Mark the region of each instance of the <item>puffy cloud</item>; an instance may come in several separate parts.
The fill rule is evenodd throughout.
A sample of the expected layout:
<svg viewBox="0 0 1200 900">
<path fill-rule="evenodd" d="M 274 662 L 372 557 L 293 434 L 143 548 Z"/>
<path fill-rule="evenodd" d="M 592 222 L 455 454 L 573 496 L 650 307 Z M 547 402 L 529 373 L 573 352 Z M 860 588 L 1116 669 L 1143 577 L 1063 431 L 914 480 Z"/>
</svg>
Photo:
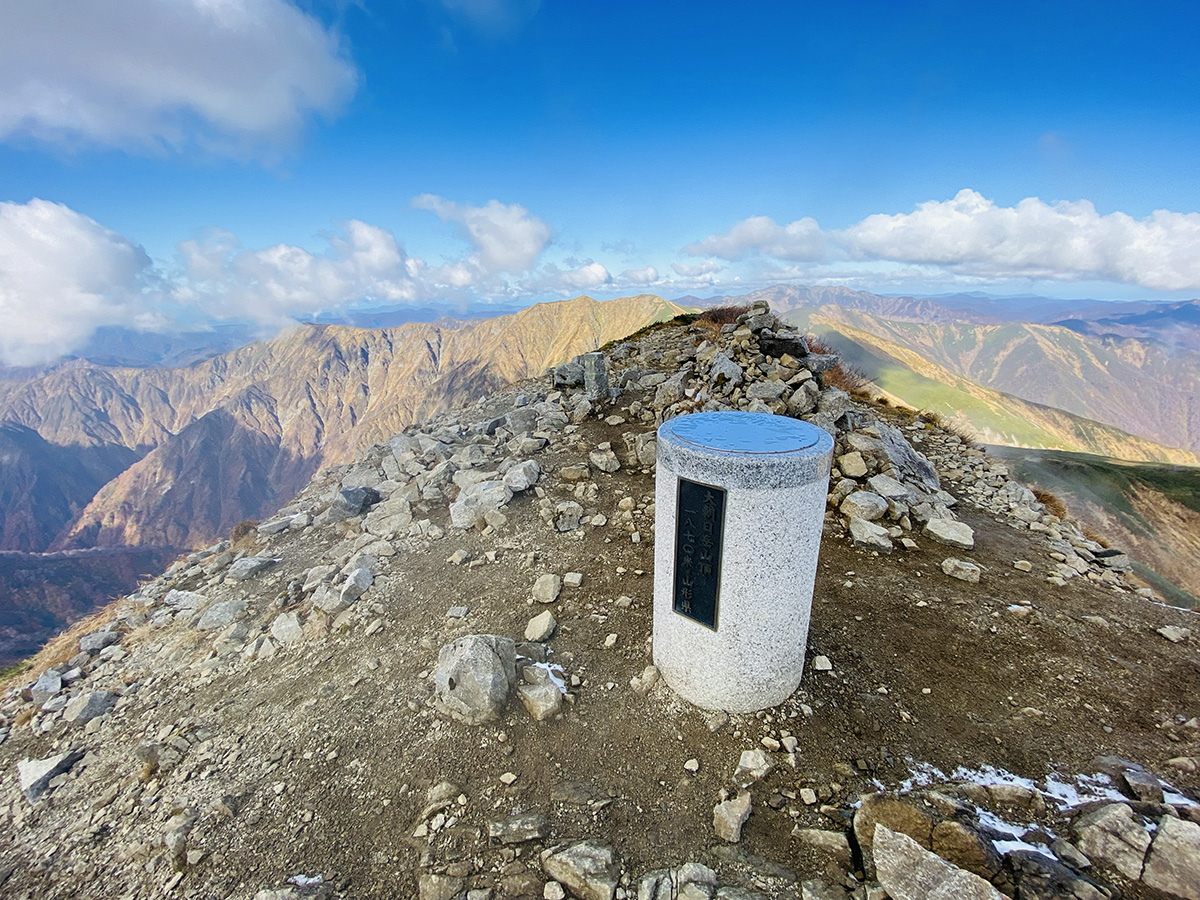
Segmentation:
<svg viewBox="0 0 1200 900">
<path fill-rule="evenodd" d="M 528 295 L 542 293 L 570 294 L 611 283 L 613 279 L 605 266 L 592 260 L 587 260 L 565 270 L 553 263 L 546 264 L 535 274 L 521 281 L 517 286 L 520 291 Z"/>
<path fill-rule="evenodd" d="M 317 255 L 297 246 L 282 244 L 259 250 L 241 249 L 232 235 L 216 231 L 204 239 L 180 243 L 186 278 L 173 299 L 200 306 L 206 313 L 222 318 L 246 318 L 262 322 L 280 322 L 293 315 L 309 314 L 360 300 L 404 302 L 417 299 L 421 292 L 418 280 L 425 270 L 421 260 L 407 258 L 394 236 L 386 230 L 354 219 L 344 224 L 342 232 L 328 235 L 329 250 Z"/>
<path fill-rule="evenodd" d="M 715 262 L 708 259 L 696 264 L 676 263 L 672 263 L 671 267 L 676 274 L 685 278 L 699 278 L 705 276 L 709 276 L 721 271 L 725 267 Z"/>
<path fill-rule="evenodd" d="M 639 269 L 629 269 L 622 272 L 619 277 L 619 280 L 624 283 L 636 285 L 647 285 L 655 283 L 659 280 L 659 274 L 657 270 L 654 266 L 649 266 Z"/>
<path fill-rule="evenodd" d="M 26 204 L 0 202 L 0 361 L 14 366 L 48 362 L 81 346 L 98 326 L 114 324 L 154 325 L 154 316 L 147 308 L 143 292 L 154 287 L 151 260 L 140 246 L 66 206 L 35 198 Z"/>
<path fill-rule="evenodd" d="M 874 258 L 921 264 L 936 264 L 974 275 L 1078 280 L 1089 279 L 1122 282 L 1159 290 L 1200 290 L 1200 214 L 1159 210 L 1140 220 L 1119 211 L 1101 216 L 1089 201 L 1046 203 L 1037 198 L 1026 198 L 1013 207 L 1000 207 L 974 190 L 961 190 L 952 200 L 921 203 L 913 213 L 893 215 L 873 214 L 845 231 L 841 239 L 851 254 L 859 258 Z"/>
<path fill-rule="evenodd" d="M 525 271 L 533 265 L 550 239 L 550 228 L 520 204 L 504 204 L 494 199 L 481 207 L 459 204 L 432 194 L 422 194 L 412 200 L 413 208 L 431 211 L 443 221 L 457 224 L 460 235 L 476 249 L 473 254 L 459 264 L 459 277 L 464 277 L 473 269 L 480 278 L 504 272 L 517 273 Z"/>
<path fill-rule="evenodd" d="M 726 234 L 712 235 L 684 248 L 684 252 L 697 256 L 713 256 L 729 260 L 741 259 L 749 254 L 760 253 L 786 260 L 820 260 L 826 257 L 826 239 L 817 222 L 811 218 L 802 218 L 783 227 L 767 216 L 755 216 L 737 223 Z"/>
<path fill-rule="evenodd" d="M 114 146 L 145 145 L 177 148 L 193 140 L 210 150 L 244 152 L 294 138 L 310 114 L 334 115 L 354 92 L 359 77 L 355 68 L 345 57 L 336 34 L 286 0 L 122 0 L 118 3 L 93 2 L 40 2 L 7 4 L 0 36 L 0 139 L 20 133 L 49 141 L 91 141 Z"/>
<path fill-rule="evenodd" d="M 842 231 L 822 231 L 814 220 L 805 217 L 783 228 L 767 217 L 754 217 L 739 222 L 725 234 L 711 236 L 684 248 L 689 254 L 735 260 L 753 254 L 786 262 L 885 261 L 904 265 L 931 267 L 927 279 L 1034 279 L 1120 282 L 1158 291 L 1200 290 L 1200 214 L 1159 210 L 1140 220 L 1121 212 L 1100 215 L 1089 201 L 1049 203 L 1030 197 L 1011 207 L 999 206 L 976 191 L 964 189 L 949 200 L 921 203 L 912 213 L 872 215 Z M 686 264 L 674 264 L 674 271 L 687 278 L 702 274 Z M 805 268 L 803 278 L 815 282 L 823 277 L 819 269 Z"/>
</svg>

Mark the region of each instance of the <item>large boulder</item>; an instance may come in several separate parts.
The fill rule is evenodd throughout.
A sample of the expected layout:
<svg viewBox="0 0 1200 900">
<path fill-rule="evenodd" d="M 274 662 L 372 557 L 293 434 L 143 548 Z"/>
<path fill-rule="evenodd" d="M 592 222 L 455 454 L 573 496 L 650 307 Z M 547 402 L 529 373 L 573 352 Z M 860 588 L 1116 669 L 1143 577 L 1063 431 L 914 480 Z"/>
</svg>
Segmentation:
<svg viewBox="0 0 1200 900">
<path fill-rule="evenodd" d="M 1191 900 L 1200 900 L 1200 824 L 1165 815 L 1159 821 L 1158 826 L 1142 876 L 1144 883 L 1167 894 Z"/>
<path fill-rule="evenodd" d="M 488 480 L 470 486 L 462 490 L 450 509 L 451 522 L 455 527 L 465 529 L 473 527 L 484 519 L 487 513 L 497 510 L 509 502 L 513 495 L 512 489 L 501 480 Z"/>
<path fill-rule="evenodd" d="M 875 824 L 872 853 L 878 881 L 892 900 L 1004 900 L 1004 896 L 988 882 L 976 875 L 957 867 L 921 846 L 917 841 L 905 834 L 894 831 L 882 824 Z"/>
<path fill-rule="evenodd" d="M 566 887 L 571 894 L 581 900 L 614 900 L 621 868 L 611 847 L 596 841 L 588 840 L 549 854 L 543 860 L 543 868 L 548 876 Z"/>
<path fill-rule="evenodd" d="M 467 724 L 475 725 L 497 720 L 507 704 L 510 692 L 516 680 L 516 654 L 514 640 L 496 635 L 466 635 L 441 648 L 433 675 L 437 706 L 444 713 Z"/>
<path fill-rule="evenodd" d="M 1131 880 L 1137 880 L 1142 874 L 1144 860 L 1152 840 L 1127 804 L 1111 803 L 1094 810 L 1081 817 L 1075 824 L 1076 844 L 1079 850 L 1095 862 L 1100 862 L 1111 866 Z"/>
</svg>

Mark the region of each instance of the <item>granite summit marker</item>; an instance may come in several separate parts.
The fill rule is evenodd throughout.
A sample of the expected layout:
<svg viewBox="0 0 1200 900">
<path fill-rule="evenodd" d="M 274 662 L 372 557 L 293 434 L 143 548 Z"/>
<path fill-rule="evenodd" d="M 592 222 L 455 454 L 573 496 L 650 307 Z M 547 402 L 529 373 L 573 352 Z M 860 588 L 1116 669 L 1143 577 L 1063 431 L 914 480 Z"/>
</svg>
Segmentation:
<svg viewBox="0 0 1200 900">
<path fill-rule="evenodd" d="M 782 703 L 797 687 L 802 674 L 833 445 L 832 437 L 823 429 L 785 416 L 731 411 L 692 414 L 671 419 L 658 429 L 653 659 L 668 684 L 686 700 L 704 708 L 744 713 Z"/>
</svg>

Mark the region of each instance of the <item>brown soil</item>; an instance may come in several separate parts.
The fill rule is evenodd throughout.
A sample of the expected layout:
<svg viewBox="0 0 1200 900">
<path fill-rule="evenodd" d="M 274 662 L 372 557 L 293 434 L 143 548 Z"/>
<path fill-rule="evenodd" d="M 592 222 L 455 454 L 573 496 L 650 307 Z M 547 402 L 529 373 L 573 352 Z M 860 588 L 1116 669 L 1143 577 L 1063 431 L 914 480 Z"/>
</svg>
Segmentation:
<svg viewBox="0 0 1200 900">
<path fill-rule="evenodd" d="M 920 549 L 881 556 L 852 549 L 832 519 L 822 544 L 807 653 L 830 658 L 833 672 L 807 670 L 800 690 L 781 707 L 720 722 L 659 686 L 642 698 L 629 685 L 650 661 L 653 535 L 644 510 L 633 519 L 644 540 L 634 544 L 618 519 L 621 496 L 652 503 L 653 476 L 626 470 L 596 477 L 601 497 L 590 505 L 609 517 L 609 526 L 561 536 L 541 522 L 532 496 L 513 499 L 502 535 L 457 534 L 390 559 L 385 582 L 368 595 L 385 627 L 368 638 L 365 619 L 346 633 L 313 638 L 301 647 L 201 679 L 184 667 L 207 656 L 210 645 L 194 630 L 179 637 L 149 630 L 138 638 L 154 669 L 139 676 L 143 687 L 89 743 L 96 753 L 16 828 L 11 815 L 0 818 L 0 863 L 19 863 L 5 888 L 11 898 L 150 897 L 151 888 L 124 887 L 133 860 L 150 884 L 165 884 L 173 874 L 154 845 L 172 810 L 195 805 L 201 815 L 189 844 L 210 854 L 188 870 L 172 896 L 245 898 L 296 873 L 321 874 L 356 898 L 414 897 L 421 867 L 470 873 L 471 884 L 512 891 L 521 878 L 541 883 L 536 844 L 517 849 L 488 845 L 486 821 L 519 809 L 548 815 L 553 844 L 591 837 L 612 842 L 633 879 L 653 868 L 697 859 L 718 869 L 723 883 L 750 883 L 776 897 L 796 896 L 793 877 L 845 877 L 800 847 L 792 826 L 843 829 L 860 794 L 901 784 L 919 763 L 951 771 L 990 765 L 1033 779 L 1094 771 L 1096 755 L 1122 755 L 1168 778 L 1168 758 L 1200 754 L 1200 744 L 1169 727 L 1178 716 L 1200 716 L 1200 655 L 1195 642 L 1172 645 L 1153 631 L 1164 624 L 1192 624 L 1186 613 L 1076 579 L 1059 588 L 1046 582 L 1050 561 L 1040 540 L 962 502 L 956 512 L 975 529 L 977 550 L 956 552 L 919 538 Z M 440 718 L 425 704 L 438 647 L 464 633 L 495 633 L 520 638 L 531 615 L 530 590 L 539 573 L 571 571 L 586 577 L 551 606 L 559 624 L 551 659 L 582 681 L 559 719 L 535 724 L 515 699 L 500 723 L 473 728 Z M 799 737 L 798 766 L 782 762 L 754 791 L 754 809 L 739 845 L 723 845 L 712 836 L 712 811 L 742 752 L 787 732 Z M 99 828 L 89 805 L 109 783 L 134 792 L 141 766 L 130 754 L 137 742 L 201 729 L 202 741 L 158 787 L 158 802 L 133 807 L 127 818 Z M 444 780 L 458 785 L 467 802 L 452 809 L 459 820 L 430 839 L 413 837 L 428 788 Z M 329 546 L 304 533 L 273 541 L 270 552 L 284 559 L 267 597 L 323 558 Z M 619 442 L 626 427 L 588 422 L 578 448 L 539 456 L 546 472 L 580 460 L 601 440 Z M 0 750 L 0 765 L 10 774 L 17 758 L 55 753 L 51 738 L 17 732 Z M 983 566 L 983 581 L 973 586 L 942 575 L 940 563 L 954 554 Z M 445 559 L 460 546 L 477 559 L 495 550 L 496 562 L 454 568 Z M 238 796 L 241 809 L 231 820 L 213 811 L 213 797 Z M 33 826 L 60 834 L 57 851 L 31 845 Z M 824 802 L 806 807 L 794 793 L 811 786 Z M 1174 786 L 1196 794 L 1200 777 L 1179 775 Z M 567 488 L 545 477 L 550 496 L 566 500 Z M 469 606 L 464 620 L 446 618 L 449 606 Z M 1033 573 L 1013 570 L 1014 559 L 1030 559 Z M 13 813 L 24 803 L 7 778 Z M 693 776 L 682 765 L 693 756 L 701 765 Z M 1009 608 L 1032 600 L 1024 618 Z"/>
</svg>

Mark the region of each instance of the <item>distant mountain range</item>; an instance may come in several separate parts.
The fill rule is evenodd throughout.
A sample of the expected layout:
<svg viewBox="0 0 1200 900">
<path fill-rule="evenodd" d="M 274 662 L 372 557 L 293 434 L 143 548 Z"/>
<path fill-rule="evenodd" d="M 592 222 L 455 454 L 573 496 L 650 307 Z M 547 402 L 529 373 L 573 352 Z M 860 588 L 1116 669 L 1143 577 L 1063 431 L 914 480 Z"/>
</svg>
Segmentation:
<svg viewBox="0 0 1200 900">
<path fill-rule="evenodd" d="M 86 357 L 34 369 L 0 369 L 0 551 L 10 552 L 0 574 L 0 629 L 53 628 L 57 613 L 37 613 L 47 604 L 67 617 L 119 590 L 139 571 L 182 549 L 206 544 L 244 520 L 263 518 L 288 501 L 320 467 L 352 460 L 358 449 L 506 383 L 542 374 L 548 367 L 696 307 L 747 303 L 760 297 L 800 328 L 817 333 L 894 400 L 954 417 L 989 442 L 1174 464 L 1200 466 L 1200 302 L 1120 304 L 979 296 L 889 297 L 845 288 L 781 285 L 747 295 L 667 300 L 649 294 L 603 302 L 581 297 L 491 318 L 449 319 L 431 310 L 373 310 L 354 321 L 375 326 L 405 316 L 430 319 L 380 328 L 310 322 L 257 342 L 243 325 L 167 337 L 108 330 L 96 335 Z M 49 574 L 42 602 L 21 600 L 42 565 Z M 73 552 L 89 547 L 113 551 L 93 557 Z"/>
<path fill-rule="evenodd" d="M 542 374 L 547 368 L 653 322 L 673 318 L 684 309 L 658 297 L 646 295 L 601 303 L 586 297 L 531 307 L 514 315 L 457 324 L 453 327 L 416 323 L 375 330 L 308 324 L 184 367 L 114 367 L 79 362 L 21 381 L 0 382 L 0 452 L 10 452 L 15 463 L 0 472 L 0 533 L 7 549 L 33 551 L 91 547 L 148 546 L 192 547 L 211 540 L 241 521 L 269 513 L 290 499 L 320 466 L 352 460 L 356 450 L 504 383 Z"/>
</svg>

